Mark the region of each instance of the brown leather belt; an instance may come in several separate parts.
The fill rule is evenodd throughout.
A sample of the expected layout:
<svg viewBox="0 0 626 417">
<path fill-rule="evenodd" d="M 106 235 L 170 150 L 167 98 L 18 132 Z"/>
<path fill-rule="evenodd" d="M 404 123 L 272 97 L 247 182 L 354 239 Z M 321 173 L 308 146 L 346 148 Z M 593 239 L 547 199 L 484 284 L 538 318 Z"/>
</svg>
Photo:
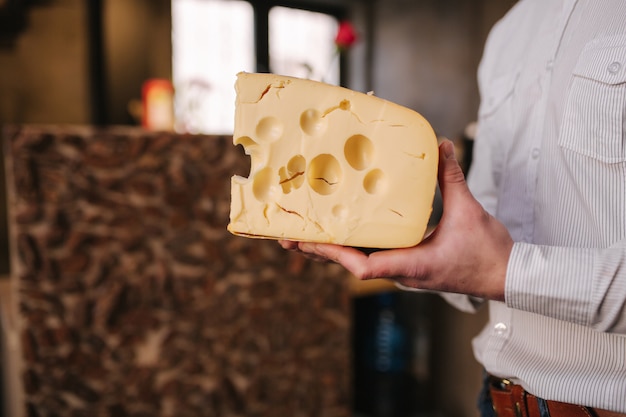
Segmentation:
<svg viewBox="0 0 626 417">
<path fill-rule="evenodd" d="M 496 417 L 612 417 L 626 417 L 626 414 L 579 405 L 541 399 L 534 396 L 523 389 L 520 385 L 514 384 L 507 380 L 492 377 L 490 383 L 490 392 Z"/>
</svg>

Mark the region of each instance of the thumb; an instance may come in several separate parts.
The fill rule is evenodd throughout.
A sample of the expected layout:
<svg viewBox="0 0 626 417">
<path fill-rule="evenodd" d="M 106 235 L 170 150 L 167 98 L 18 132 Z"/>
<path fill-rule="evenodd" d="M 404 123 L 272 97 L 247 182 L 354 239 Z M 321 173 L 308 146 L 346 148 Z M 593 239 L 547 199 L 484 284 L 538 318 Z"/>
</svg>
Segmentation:
<svg viewBox="0 0 626 417">
<path fill-rule="evenodd" d="M 439 161 L 439 170 L 438 174 L 439 184 L 444 202 L 452 198 L 460 193 L 469 193 L 464 174 L 459 163 L 456 158 L 454 144 L 449 140 L 445 140 L 440 144 Z"/>
</svg>

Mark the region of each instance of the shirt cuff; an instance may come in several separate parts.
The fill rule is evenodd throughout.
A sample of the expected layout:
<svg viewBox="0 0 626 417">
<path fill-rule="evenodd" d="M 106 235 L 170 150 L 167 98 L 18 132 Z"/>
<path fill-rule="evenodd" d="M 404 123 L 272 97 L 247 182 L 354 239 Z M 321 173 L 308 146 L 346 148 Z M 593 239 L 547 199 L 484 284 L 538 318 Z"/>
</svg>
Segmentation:
<svg viewBox="0 0 626 417">
<path fill-rule="evenodd" d="M 452 306 L 463 312 L 470 313 L 474 313 L 482 307 L 485 301 L 484 299 L 463 294 L 453 293 L 449 293 L 426 290 L 409 287 L 401 284 L 394 280 L 395 285 L 399 290 L 411 292 L 426 293 L 438 294 Z"/>
</svg>

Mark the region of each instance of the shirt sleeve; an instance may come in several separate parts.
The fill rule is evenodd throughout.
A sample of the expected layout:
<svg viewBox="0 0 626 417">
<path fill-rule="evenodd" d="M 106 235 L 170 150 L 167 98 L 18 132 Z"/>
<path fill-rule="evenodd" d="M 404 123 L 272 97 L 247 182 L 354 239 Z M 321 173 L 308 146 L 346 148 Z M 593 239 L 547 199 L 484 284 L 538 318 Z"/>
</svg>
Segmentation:
<svg viewBox="0 0 626 417">
<path fill-rule="evenodd" d="M 626 334 L 626 241 L 621 241 L 613 246 L 603 249 L 551 247 L 524 243 L 515 243 L 510 258 L 507 272 L 505 292 L 506 304 L 510 307 L 589 327 L 599 331 L 622 334 Z"/>
</svg>

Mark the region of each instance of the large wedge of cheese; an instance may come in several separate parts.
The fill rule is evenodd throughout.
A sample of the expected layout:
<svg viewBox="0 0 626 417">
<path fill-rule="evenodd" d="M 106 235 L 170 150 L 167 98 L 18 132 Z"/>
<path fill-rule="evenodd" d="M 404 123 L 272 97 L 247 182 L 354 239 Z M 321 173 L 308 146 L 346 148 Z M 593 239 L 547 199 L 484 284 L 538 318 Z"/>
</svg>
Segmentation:
<svg viewBox="0 0 626 417">
<path fill-rule="evenodd" d="M 231 183 L 230 233 L 248 237 L 323 242 L 367 248 L 393 248 L 414 246 L 423 239 L 431 213 L 436 184 L 438 160 L 437 138 L 429 124 L 419 113 L 374 96 L 319 82 L 269 74 L 239 73 L 235 86 L 237 92 L 233 143 L 242 146 L 251 160 L 250 177 L 233 176 Z"/>
</svg>

